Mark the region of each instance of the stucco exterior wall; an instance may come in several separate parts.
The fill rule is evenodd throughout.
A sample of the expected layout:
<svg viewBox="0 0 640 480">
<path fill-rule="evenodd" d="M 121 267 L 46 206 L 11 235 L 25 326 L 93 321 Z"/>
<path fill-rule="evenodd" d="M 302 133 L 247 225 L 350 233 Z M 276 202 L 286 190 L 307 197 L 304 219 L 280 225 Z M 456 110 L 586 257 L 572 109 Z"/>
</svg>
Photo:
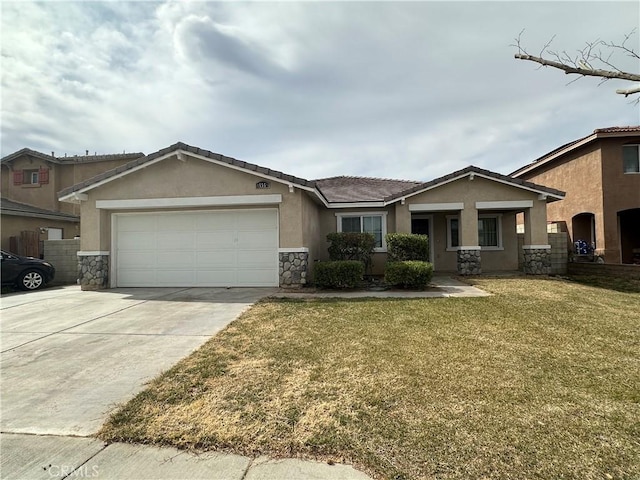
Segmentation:
<svg viewBox="0 0 640 480">
<path fill-rule="evenodd" d="M 269 189 L 256 189 L 256 183 L 261 180 L 259 177 L 226 167 L 190 157 L 186 161 L 170 158 L 115 180 L 88 192 L 88 200 L 82 203 L 82 221 L 81 250 L 90 251 L 110 251 L 111 234 L 110 219 L 112 211 L 95 209 L 95 201 L 102 200 L 195 197 L 208 196 L 282 194 L 282 202 L 279 206 L 279 232 L 281 248 L 295 248 L 304 247 L 302 215 L 303 193 L 298 187 L 291 193 L 288 186 L 271 180 Z M 201 207 L 187 210 L 218 210 L 226 207 Z M 252 206 L 235 208 L 261 208 Z M 162 208 L 163 211 L 180 210 Z M 146 210 L 126 210 L 134 212 Z"/>
<path fill-rule="evenodd" d="M 620 262 L 620 244 L 618 224 L 618 212 L 630 209 L 640 209 L 640 173 L 624 173 L 623 166 L 622 146 L 627 143 L 640 144 L 640 136 L 633 138 L 616 138 L 601 142 L 603 197 L 603 212 L 602 217 L 604 228 L 604 254 L 606 263 Z"/>
</svg>

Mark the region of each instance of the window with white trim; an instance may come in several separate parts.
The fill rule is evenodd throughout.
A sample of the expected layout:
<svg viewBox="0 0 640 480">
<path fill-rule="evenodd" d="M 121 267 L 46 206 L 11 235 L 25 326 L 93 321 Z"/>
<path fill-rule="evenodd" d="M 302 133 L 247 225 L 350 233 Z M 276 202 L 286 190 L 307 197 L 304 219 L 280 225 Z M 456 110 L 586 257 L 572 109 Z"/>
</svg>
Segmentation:
<svg viewBox="0 0 640 480">
<path fill-rule="evenodd" d="M 386 212 L 377 213 L 363 214 L 348 213 L 340 214 L 336 214 L 337 218 L 337 232 L 370 233 L 374 236 L 376 243 L 376 251 L 385 251 L 386 247 L 384 239 L 386 233 Z"/>
<path fill-rule="evenodd" d="M 623 145 L 623 173 L 640 173 L 640 145 Z"/>
<path fill-rule="evenodd" d="M 451 249 L 455 250 L 460 246 L 459 239 L 459 216 L 447 216 L 447 249 Z"/>
<path fill-rule="evenodd" d="M 502 237 L 501 214 L 480 214 L 478 217 L 478 244 L 485 250 L 499 250 L 503 249 Z M 458 216 L 447 216 L 447 249 L 454 250 L 460 246 L 460 221 Z"/>
</svg>

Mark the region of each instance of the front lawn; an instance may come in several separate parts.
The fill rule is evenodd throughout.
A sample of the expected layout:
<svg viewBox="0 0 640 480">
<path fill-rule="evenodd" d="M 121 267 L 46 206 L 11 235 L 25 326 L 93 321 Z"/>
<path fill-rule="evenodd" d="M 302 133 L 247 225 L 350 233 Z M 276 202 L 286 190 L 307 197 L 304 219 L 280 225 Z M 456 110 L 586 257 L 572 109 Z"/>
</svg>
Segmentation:
<svg viewBox="0 0 640 480">
<path fill-rule="evenodd" d="M 640 295 L 551 279 L 505 278 L 474 280 L 476 285 L 495 294 L 491 297 L 408 300 L 312 301 L 269 301 L 260 303 L 193 354 L 151 383 L 147 389 L 114 414 L 98 435 L 108 441 L 129 441 L 196 449 L 215 449 L 250 455 L 295 456 L 353 463 L 374 477 L 396 479 L 557 479 L 640 479 Z"/>
</svg>

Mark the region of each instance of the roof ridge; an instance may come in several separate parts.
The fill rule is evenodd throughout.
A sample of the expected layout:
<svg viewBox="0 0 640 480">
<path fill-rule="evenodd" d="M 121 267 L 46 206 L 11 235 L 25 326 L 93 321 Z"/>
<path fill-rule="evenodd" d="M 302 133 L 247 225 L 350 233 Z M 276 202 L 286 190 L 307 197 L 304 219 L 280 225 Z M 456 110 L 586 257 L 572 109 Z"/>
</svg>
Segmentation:
<svg viewBox="0 0 640 480">
<path fill-rule="evenodd" d="M 423 183 L 419 180 L 410 180 L 390 178 L 378 177 L 363 176 L 355 175 L 340 175 L 336 176 L 323 178 L 313 180 L 318 181 L 338 179 L 364 179 L 371 180 L 390 181 L 408 183 Z"/>
</svg>

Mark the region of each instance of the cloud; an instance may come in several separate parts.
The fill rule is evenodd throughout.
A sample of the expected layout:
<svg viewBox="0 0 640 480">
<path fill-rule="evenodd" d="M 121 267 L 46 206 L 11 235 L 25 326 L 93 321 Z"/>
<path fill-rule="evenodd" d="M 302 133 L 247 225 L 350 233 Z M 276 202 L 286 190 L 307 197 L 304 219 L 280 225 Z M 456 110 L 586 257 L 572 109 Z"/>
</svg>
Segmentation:
<svg viewBox="0 0 640 480">
<path fill-rule="evenodd" d="M 87 149 L 101 153 L 127 151 L 153 152 L 178 140 L 307 178 L 347 174 L 427 180 L 470 164 L 507 173 L 556 147 L 602 126 L 639 123 L 637 109 L 612 91 L 619 85 L 611 81 L 597 88 L 598 80 L 584 79 L 568 86 L 569 76 L 514 59 L 514 39 L 524 27 L 523 41 L 532 52 L 542 47 L 555 33 L 558 50 L 574 50 L 597 38 L 616 40 L 635 26 L 640 7 L 631 2 L 469 2 L 297 3 L 171 2 L 98 2 L 2 3 L 2 156 L 26 146 L 44 151 L 80 153 Z M 621 57 L 621 65 L 637 68 Z"/>
</svg>

